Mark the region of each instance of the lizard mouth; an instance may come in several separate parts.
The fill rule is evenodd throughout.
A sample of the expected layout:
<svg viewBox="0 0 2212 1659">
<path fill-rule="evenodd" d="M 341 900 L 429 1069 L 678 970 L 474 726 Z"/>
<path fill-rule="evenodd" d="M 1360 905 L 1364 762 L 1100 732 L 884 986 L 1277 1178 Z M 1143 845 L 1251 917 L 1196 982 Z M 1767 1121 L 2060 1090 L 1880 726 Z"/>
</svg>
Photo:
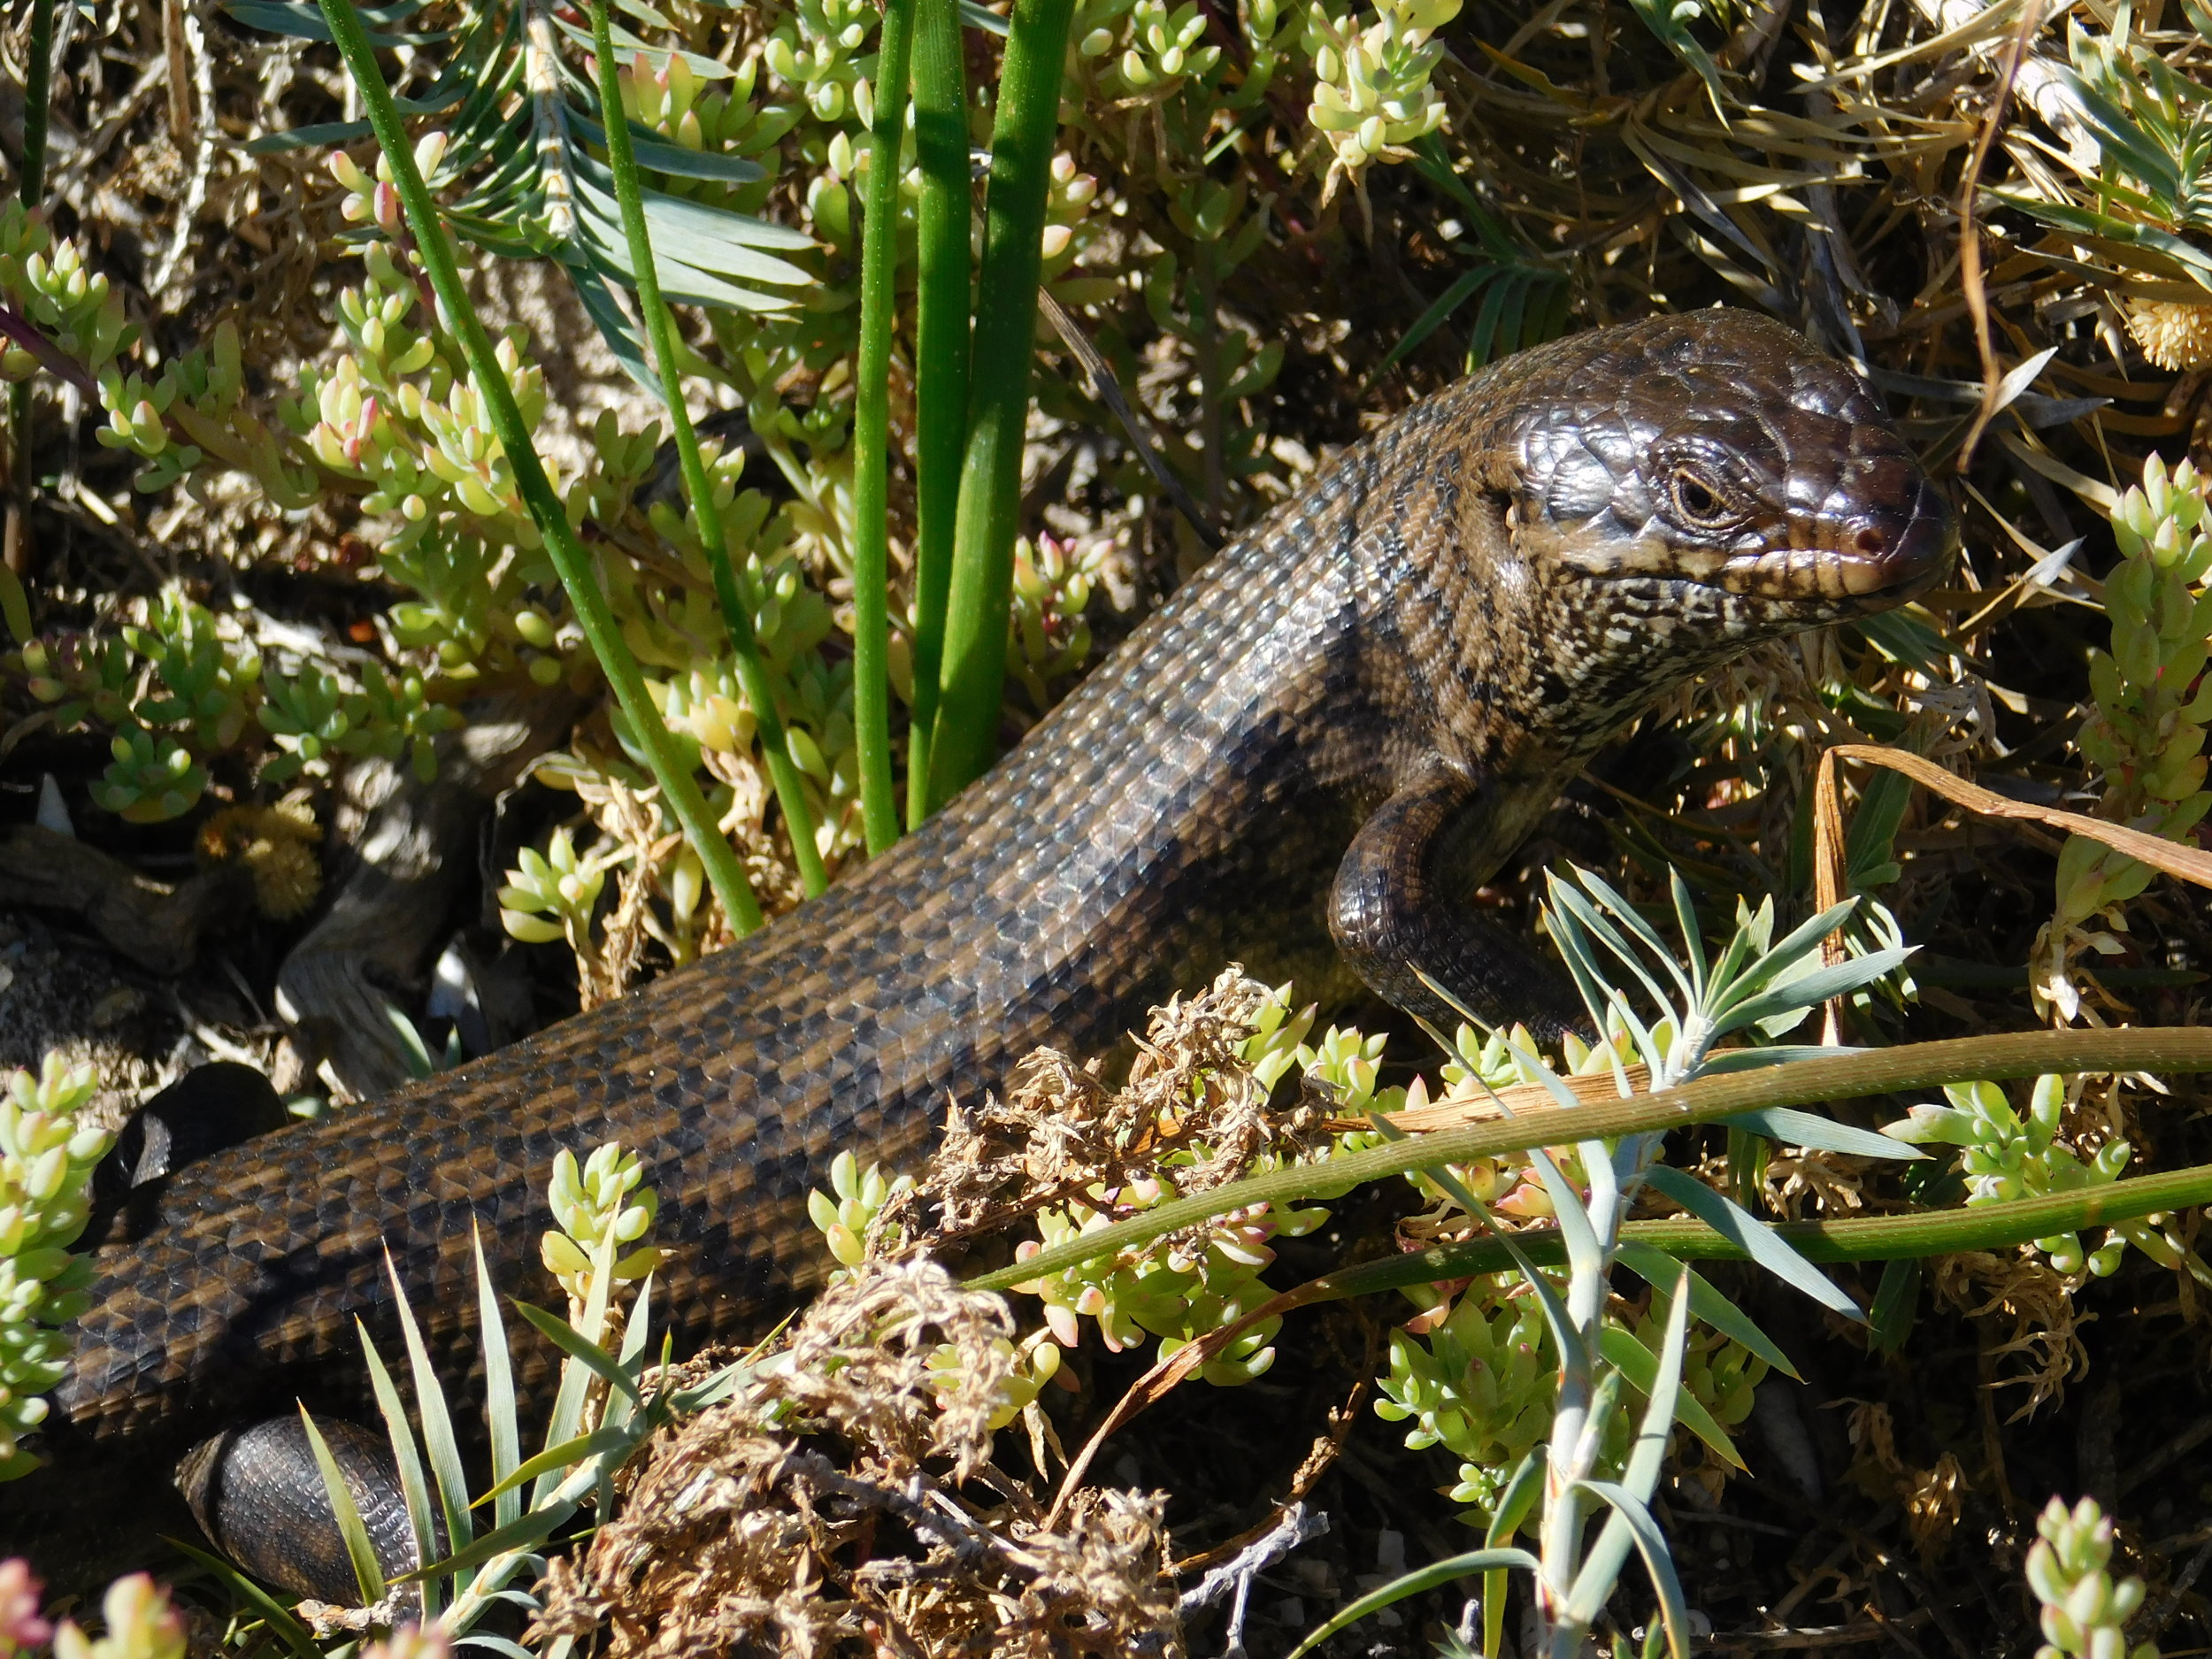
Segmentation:
<svg viewBox="0 0 2212 1659">
<path fill-rule="evenodd" d="M 1932 487 L 1924 487 L 1909 503 L 1891 508 L 1863 509 L 1842 518 L 1810 515 L 1779 518 L 1717 542 L 1688 542 L 1650 530 L 1626 541 L 1571 533 L 1548 537 L 1549 551 L 1586 575 L 1601 580 L 1660 579 L 1713 588 L 1740 597 L 1814 606 L 1839 615 L 1900 604 L 1928 588 L 1947 567 L 1958 539 L 1954 515 Z"/>
<path fill-rule="evenodd" d="M 1901 603 L 1928 588 L 1947 565 L 1956 538 L 1949 513 L 1916 512 L 1909 516 L 1866 515 L 1852 524 L 1830 528 L 1828 534 L 1791 539 L 1793 544 L 1730 553 L 1709 572 L 1692 573 L 1692 579 L 1735 595 L 1783 601 Z"/>
</svg>

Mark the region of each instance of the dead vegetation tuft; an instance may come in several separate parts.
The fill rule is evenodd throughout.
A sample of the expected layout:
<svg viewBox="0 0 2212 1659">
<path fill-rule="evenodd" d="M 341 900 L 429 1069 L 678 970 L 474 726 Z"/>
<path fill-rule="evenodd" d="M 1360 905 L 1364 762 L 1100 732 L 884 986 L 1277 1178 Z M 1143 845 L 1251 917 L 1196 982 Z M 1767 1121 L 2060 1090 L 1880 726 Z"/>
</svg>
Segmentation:
<svg viewBox="0 0 2212 1659">
<path fill-rule="evenodd" d="M 1182 1653 L 1162 1517 L 1165 1494 L 1086 1490 L 1048 1527 L 1029 1489 L 992 1463 L 992 1422 L 1014 1363 L 1011 1317 L 1000 1297 L 963 1291 L 936 1263 L 865 1263 L 820 1297 L 741 1394 L 664 1434 L 627 1486 L 620 1513 L 579 1557 L 555 1563 L 544 1585 L 541 1635 L 604 1633 L 607 1654 L 665 1659 L 726 1652 L 1058 1659 L 1062 1655 Z"/>
</svg>

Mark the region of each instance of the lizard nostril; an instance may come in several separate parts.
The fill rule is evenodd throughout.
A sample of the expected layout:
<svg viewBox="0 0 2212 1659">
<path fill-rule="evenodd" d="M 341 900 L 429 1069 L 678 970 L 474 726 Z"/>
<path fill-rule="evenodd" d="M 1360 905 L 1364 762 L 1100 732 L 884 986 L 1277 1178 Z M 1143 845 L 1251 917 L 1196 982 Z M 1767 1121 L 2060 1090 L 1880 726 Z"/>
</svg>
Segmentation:
<svg viewBox="0 0 2212 1659">
<path fill-rule="evenodd" d="M 1859 530 L 1855 539 L 1855 545 L 1859 552 L 1870 557 L 1878 557 L 1887 550 L 1888 538 L 1876 527 L 1869 526 Z"/>
</svg>

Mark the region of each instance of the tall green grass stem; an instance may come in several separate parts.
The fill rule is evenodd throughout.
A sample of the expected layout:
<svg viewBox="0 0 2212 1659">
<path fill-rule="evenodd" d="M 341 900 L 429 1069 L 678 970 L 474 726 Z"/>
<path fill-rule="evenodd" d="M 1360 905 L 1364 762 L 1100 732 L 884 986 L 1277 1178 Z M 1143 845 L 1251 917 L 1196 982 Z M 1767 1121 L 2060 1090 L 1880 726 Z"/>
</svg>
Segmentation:
<svg viewBox="0 0 2212 1659">
<path fill-rule="evenodd" d="M 729 554 L 724 526 L 687 409 L 680 380 L 682 357 L 671 311 L 658 286 L 640 180 L 622 99 L 607 0 L 590 0 L 597 83 L 609 163 L 632 263 L 639 306 L 670 417 L 680 468 L 732 646 L 740 686 L 755 715 L 757 735 L 789 833 L 804 893 L 812 897 L 826 888 L 826 877 L 816 842 L 813 814 L 780 718 L 773 685 L 752 630 L 753 598 L 744 591 Z"/>
<path fill-rule="evenodd" d="M 969 418 L 957 509 L 939 704 L 931 741 L 928 803 L 933 810 L 981 774 L 994 761 L 1003 687 L 1012 565 L 1051 157 L 1057 131 L 1060 83 L 1074 0 L 1014 0 L 995 120 L 985 239 L 973 334 Z"/>
<path fill-rule="evenodd" d="M 36 209 L 42 201 L 51 88 L 55 0 L 33 0 L 27 47 L 19 199 L 26 209 Z M 8 402 L 8 438 L 16 513 L 27 516 L 35 487 L 31 423 L 32 389 L 28 380 L 10 386 Z M 22 643 L 29 641 L 29 607 L 19 579 L 6 563 L 0 561 L 0 617 Z"/>
<path fill-rule="evenodd" d="M 939 705 L 946 616 L 968 410 L 972 202 L 963 42 L 957 0 L 911 0 L 917 9 L 912 60 L 912 121 L 922 183 L 917 213 L 916 423 L 917 523 L 911 649 L 912 680 L 906 814 L 909 829 L 917 827 L 930 811 L 931 737 Z"/>
<path fill-rule="evenodd" d="M 32 0 L 27 49 L 19 198 L 26 208 L 36 208 L 43 197 L 44 170 L 48 143 L 51 88 L 55 0 Z"/>
<path fill-rule="evenodd" d="M 1966 1080 L 2003 1080 L 2046 1074 L 2212 1071 L 2212 1028 L 2157 1027 L 2113 1030 L 2058 1030 L 1957 1039 L 1803 1061 L 1699 1079 L 1678 1087 L 1566 1110 L 1532 1110 L 1510 1118 L 1417 1134 L 1370 1150 L 1272 1171 L 1158 1207 L 969 1282 L 971 1288 L 997 1290 L 1051 1275 L 1248 1205 L 1340 1194 L 1364 1181 L 1560 1143 L 1664 1132 L 1759 1110 L 1875 1095 Z"/>
<path fill-rule="evenodd" d="M 871 856 L 883 852 L 897 837 L 900 826 L 890 759 L 888 654 L 889 561 L 887 539 L 888 385 L 895 307 L 901 158 L 916 0 L 886 0 L 880 30 L 868 175 L 864 208 L 860 334 L 857 351 L 853 434 L 856 517 L 853 552 L 855 604 L 855 721 L 864 835 Z"/>
<path fill-rule="evenodd" d="M 319 0 L 319 7 L 363 101 L 370 123 L 388 161 L 426 273 L 468 363 L 499 441 L 515 472 L 517 487 L 547 547 L 585 635 L 664 793 L 737 933 L 748 933 L 761 926 L 762 915 L 743 870 L 680 756 L 597 584 L 588 555 L 577 538 L 547 478 L 493 346 L 463 286 L 449 243 L 367 35 L 349 0 Z"/>
<path fill-rule="evenodd" d="M 2199 1165 L 2058 1194 L 1923 1213 L 1780 1223 L 1772 1230 L 1811 1262 L 1843 1263 L 1916 1259 L 1965 1251 L 1997 1250 L 2084 1229 L 2212 1203 L 2212 1165 Z M 1488 1237 L 1362 1264 L 1312 1281 L 1309 1302 L 1511 1271 L 1516 1263 L 1503 1240 Z M 1748 1252 L 1702 1222 L 1685 1217 L 1626 1223 L 1621 1240 L 1657 1248 L 1678 1260 L 1746 1260 Z M 1549 1227 L 1512 1234 L 1512 1245 L 1538 1265 L 1555 1265 L 1566 1261 L 1562 1234 Z"/>
</svg>

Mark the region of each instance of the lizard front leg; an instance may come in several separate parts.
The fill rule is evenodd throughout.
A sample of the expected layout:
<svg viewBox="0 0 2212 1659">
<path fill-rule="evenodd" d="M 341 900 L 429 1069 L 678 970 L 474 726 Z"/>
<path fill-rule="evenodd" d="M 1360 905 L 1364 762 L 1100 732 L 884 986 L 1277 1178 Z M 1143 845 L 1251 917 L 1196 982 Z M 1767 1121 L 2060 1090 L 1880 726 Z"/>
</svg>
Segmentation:
<svg viewBox="0 0 2212 1659">
<path fill-rule="evenodd" d="M 1569 982 L 1521 937 L 1476 912 L 1465 901 L 1480 875 L 1470 849 L 1494 840 L 1484 833 L 1484 792 L 1479 780 L 1440 757 L 1432 759 L 1364 822 L 1340 864 L 1328 905 L 1331 933 L 1340 953 L 1371 987 L 1391 1002 L 1448 1033 L 1463 1021 L 1463 1014 L 1422 979 L 1425 973 L 1484 1022 L 1504 1028 L 1520 1021 L 1548 1042 L 1588 1019 Z"/>
</svg>

